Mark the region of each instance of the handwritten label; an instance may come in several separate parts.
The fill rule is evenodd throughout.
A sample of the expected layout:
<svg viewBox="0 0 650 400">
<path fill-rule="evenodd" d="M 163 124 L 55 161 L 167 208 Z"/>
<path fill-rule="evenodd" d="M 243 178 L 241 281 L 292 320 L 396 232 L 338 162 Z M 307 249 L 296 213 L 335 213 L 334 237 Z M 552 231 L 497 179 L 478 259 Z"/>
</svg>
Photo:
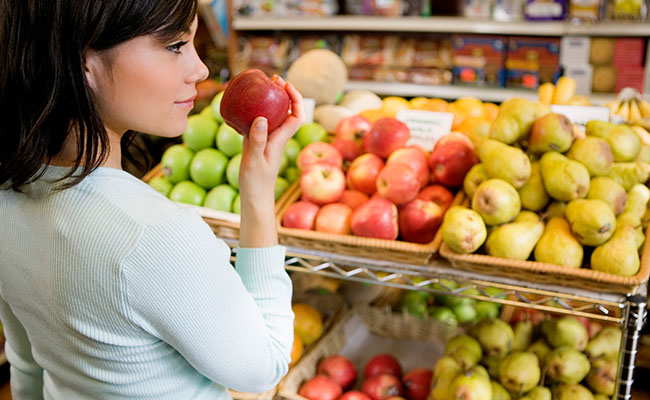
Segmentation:
<svg viewBox="0 0 650 400">
<path fill-rule="evenodd" d="M 417 145 L 428 151 L 432 151 L 434 146 L 439 139 L 450 133 L 453 121 L 453 114 L 449 113 L 414 110 L 402 110 L 397 113 L 396 118 L 407 125 L 410 131 L 410 138 L 406 145 Z"/>
<path fill-rule="evenodd" d="M 558 105 L 551 105 L 551 108 L 554 113 L 565 115 L 572 123 L 582 128 L 585 128 L 587 122 L 591 120 L 609 121 L 610 117 L 610 111 L 607 107 L 591 106 L 580 106 Z"/>
</svg>

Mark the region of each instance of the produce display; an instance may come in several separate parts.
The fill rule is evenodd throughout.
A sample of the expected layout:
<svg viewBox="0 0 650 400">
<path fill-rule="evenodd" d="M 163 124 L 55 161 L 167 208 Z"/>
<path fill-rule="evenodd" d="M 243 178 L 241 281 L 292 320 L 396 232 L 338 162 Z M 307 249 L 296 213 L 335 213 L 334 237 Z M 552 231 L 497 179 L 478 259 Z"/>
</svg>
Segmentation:
<svg viewBox="0 0 650 400">
<path fill-rule="evenodd" d="M 318 310 L 308 304 L 300 303 L 295 303 L 291 306 L 294 313 L 294 340 L 291 353 L 291 361 L 290 365 L 294 365 L 301 357 L 306 347 L 317 341 L 323 335 L 323 316 Z"/>
</svg>

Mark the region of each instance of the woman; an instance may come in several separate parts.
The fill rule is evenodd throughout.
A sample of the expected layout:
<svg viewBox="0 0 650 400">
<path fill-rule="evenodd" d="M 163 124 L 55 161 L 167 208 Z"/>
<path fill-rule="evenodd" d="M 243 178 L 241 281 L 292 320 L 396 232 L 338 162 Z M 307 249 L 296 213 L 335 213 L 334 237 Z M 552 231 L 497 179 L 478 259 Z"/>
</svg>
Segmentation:
<svg viewBox="0 0 650 400">
<path fill-rule="evenodd" d="M 293 316 L 290 303 L 291 284 L 283 267 L 284 249 L 277 245 L 274 217 L 274 183 L 284 146 L 303 120 L 302 97 L 289 83 L 276 79 L 292 98 L 292 112 L 281 127 L 267 136 L 266 119 L 258 117 L 245 140 L 240 172 L 241 228 L 236 270 L 229 264 L 230 248 L 214 236 L 195 211 L 179 207 L 121 169 L 120 139 L 134 130 L 169 138 L 182 134 L 196 93 L 195 84 L 208 76 L 191 43 L 197 27 L 196 0 L 0 0 L 0 182 L 0 317 L 5 327 L 7 356 L 11 366 L 11 386 L 14 399 L 228 399 L 226 388 L 258 392 L 272 388 L 287 371 L 293 336 Z"/>
</svg>

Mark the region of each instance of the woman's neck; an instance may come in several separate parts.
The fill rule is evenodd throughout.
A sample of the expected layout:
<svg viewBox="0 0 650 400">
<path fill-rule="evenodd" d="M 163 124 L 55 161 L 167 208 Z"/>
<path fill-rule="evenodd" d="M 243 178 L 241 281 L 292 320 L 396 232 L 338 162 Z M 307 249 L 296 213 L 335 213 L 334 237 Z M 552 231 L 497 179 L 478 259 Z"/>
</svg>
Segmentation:
<svg viewBox="0 0 650 400">
<path fill-rule="evenodd" d="M 76 134 L 70 133 L 64 142 L 61 151 L 51 158 L 49 162 L 50 165 L 59 166 L 70 167 L 74 166 L 78 150 L 78 138 Z M 121 135 L 107 128 L 108 144 L 108 153 L 106 158 L 99 166 L 111 168 L 122 170 L 121 159 Z M 85 161 L 82 157 L 81 165 L 85 165 Z"/>
</svg>

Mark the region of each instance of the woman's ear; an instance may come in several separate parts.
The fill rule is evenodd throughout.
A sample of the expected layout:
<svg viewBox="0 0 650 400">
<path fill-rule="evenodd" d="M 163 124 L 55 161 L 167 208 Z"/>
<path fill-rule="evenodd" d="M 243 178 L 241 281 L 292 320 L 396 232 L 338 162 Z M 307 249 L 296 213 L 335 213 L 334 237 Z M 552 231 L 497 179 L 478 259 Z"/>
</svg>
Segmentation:
<svg viewBox="0 0 650 400">
<path fill-rule="evenodd" d="M 96 51 L 90 50 L 86 52 L 84 62 L 84 72 L 88 83 L 90 87 L 94 92 L 98 92 L 98 79 L 100 75 L 102 67 L 102 60 L 100 54 Z"/>
</svg>

